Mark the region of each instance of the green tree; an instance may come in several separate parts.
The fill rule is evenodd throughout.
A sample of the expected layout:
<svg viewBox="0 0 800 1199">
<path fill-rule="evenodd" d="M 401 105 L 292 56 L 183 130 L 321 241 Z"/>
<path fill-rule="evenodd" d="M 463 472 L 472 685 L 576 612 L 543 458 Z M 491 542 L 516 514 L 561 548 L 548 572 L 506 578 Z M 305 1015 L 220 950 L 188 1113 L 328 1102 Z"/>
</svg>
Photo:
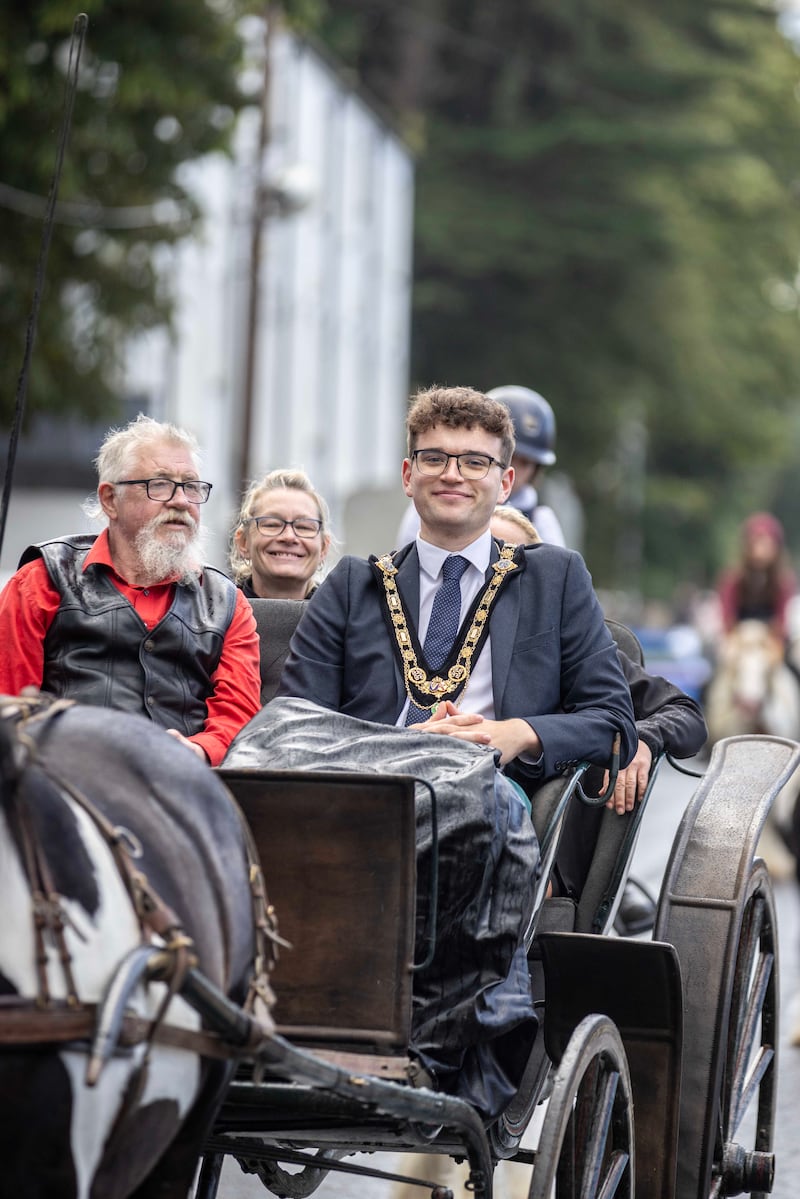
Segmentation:
<svg viewBox="0 0 800 1199">
<path fill-rule="evenodd" d="M 797 55 L 776 28 L 774 15 L 756 0 L 698 4 L 692 0 L 497 0 L 491 5 L 455 0 L 395 5 L 376 0 L 336 0 L 321 11 L 319 33 L 391 111 L 418 152 L 413 367 L 418 380 L 462 382 L 485 387 L 513 381 L 534 386 L 552 400 L 559 422 L 559 463 L 570 472 L 584 501 L 588 520 L 587 557 L 599 584 L 637 583 L 637 563 L 625 550 L 627 537 L 640 546 L 645 590 L 666 596 L 683 577 L 706 582 L 718 567 L 732 525 L 752 506 L 772 503 L 776 472 L 798 458 L 796 446 L 785 434 L 787 413 L 796 405 L 800 364 L 795 277 L 800 247 L 800 121 Z M 629 478 L 636 457 L 625 446 L 644 431 L 644 476 Z"/>
<path fill-rule="evenodd" d="M 87 0 L 88 28 L 47 271 L 29 387 L 29 410 L 81 411 L 87 415 L 114 414 L 120 356 L 127 336 L 168 320 L 171 301 L 158 280 L 158 250 L 188 233 L 198 217 L 197 209 L 181 181 L 181 164 L 226 146 L 242 98 L 237 83 L 242 49 L 234 21 L 241 6 L 228 0 Z M 43 209 L 55 168 L 57 135 L 64 103 L 66 66 L 75 8 L 61 0 L 6 0 L 0 12 L 0 418 L 7 426 L 15 397 L 41 239 Z"/>
</svg>

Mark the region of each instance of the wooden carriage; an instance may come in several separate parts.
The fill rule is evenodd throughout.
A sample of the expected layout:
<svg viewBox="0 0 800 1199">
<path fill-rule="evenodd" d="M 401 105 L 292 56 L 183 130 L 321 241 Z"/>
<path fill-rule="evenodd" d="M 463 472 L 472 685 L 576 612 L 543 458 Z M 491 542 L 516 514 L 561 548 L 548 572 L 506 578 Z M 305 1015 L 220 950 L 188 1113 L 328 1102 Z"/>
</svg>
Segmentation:
<svg viewBox="0 0 800 1199">
<path fill-rule="evenodd" d="M 356 1152 L 387 1150 L 445 1155 L 470 1162 L 468 1189 L 489 1198 L 494 1167 L 502 1159 L 534 1162 L 531 1197 L 634 1195 L 663 1199 L 769 1192 L 772 1183 L 777 1034 L 777 932 L 770 876 L 753 854 L 773 798 L 800 764 L 800 746 L 792 741 L 751 735 L 718 743 L 675 837 L 658 904 L 653 940 L 619 939 L 609 935 L 646 802 L 623 817 L 604 811 L 590 873 L 579 901 L 544 898 L 568 803 L 581 802 L 578 772 L 546 784 L 535 797 L 534 820 L 545 866 L 528 953 L 533 993 L 541 1014 L 541 1029 L 512 1102 L 487 1128 L 467 1103 L 407 1084 L 406 1070 L 415 946 L 415 803 L 413 777 L 221 769 L 254 833 L 282 933 L 291 943 L 273 972 L 279 1037 L 273 1055 L 246 1067 L 231 1086 L 204 1155 L 195 1199 L 213 1199 L 226 1153 L 245 1161 L 275 1195 L 309 1196 L 332 1169 L 380 1177 L 380 1171 L 347 1161 Z M 287 601 L 254 601 L 262 639 L 264 699 L 271 697 L 300 605 Z M 548 1099 L 537 1150 L 520 1148 L 533 1112 Z M 619 625 L 611 630 L 633 655 L 639 647 Z"/>
</svg>

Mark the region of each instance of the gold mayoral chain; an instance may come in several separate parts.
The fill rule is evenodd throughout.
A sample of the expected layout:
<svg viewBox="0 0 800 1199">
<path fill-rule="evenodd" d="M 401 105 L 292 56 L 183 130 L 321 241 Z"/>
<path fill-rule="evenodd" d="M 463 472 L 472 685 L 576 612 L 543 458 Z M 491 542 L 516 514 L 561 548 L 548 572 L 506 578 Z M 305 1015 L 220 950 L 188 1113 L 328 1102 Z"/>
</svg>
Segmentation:
<svg viewBox="0 0 800 1199">
<path fill-rule="evenodd" d="M 468 682 L 474 657 L 479 650 L 488 630 L 488 619 L 491 608 L 504 581 L 520 565 L 513 557 L 518 546 L 506 543 L 500 550 L 500 557 L 492 565 L 492 575 L 479 597 L 476 609 L 462 640 L 453 664 L 449 667 L 446 678 L 436 674 L 429 678 L 428 672 L 420 665 L 396 581 L 397 569 L 389 553 L 373 561 L 382 574 L 388 609 L 402 663 L 405 686 L 408 696 L 417 707 L 430 710 L 444 700 L 454 700 Z"/>
</svg>

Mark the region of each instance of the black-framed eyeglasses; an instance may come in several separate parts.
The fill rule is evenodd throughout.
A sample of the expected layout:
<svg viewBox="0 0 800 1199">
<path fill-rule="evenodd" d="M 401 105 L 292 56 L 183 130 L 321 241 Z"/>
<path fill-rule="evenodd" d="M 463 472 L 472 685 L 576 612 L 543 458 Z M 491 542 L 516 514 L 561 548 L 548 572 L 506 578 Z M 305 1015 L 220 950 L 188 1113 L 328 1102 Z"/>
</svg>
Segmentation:
<svg viewBox="0 0 800 1199">
<path fill-rule="evenodd" d="M 171 501 L 179 488 L 183 489 L 185 497 L 189 502 L 200 504 L 208 501 L 212 487 L 211 483 L 193 479 L 182 481 L 175 481 L 168 478 L 159 477 L 147 479 L 133 479 L 119 480 L 116 485 L 141 485 L 145 486 L 148 498 L 155 501 L 164 502 Z"/>
<path fill-rule="evenodd" d="M 281 535 L 287 526 L 291 527 L 296 536 L 303 539 L 312 539 L 321 531 L 322 522 L 319 518 L 303 517 L 288 520 L 275 516 L 249 517 L 243 524 L 254 524 L 260 533 L 267 537 L 275 537 Z"/>
<path fill-rule="evenodd" d="M 421 474 L 435 476 L 443 474 L 452 458 L 456 460 L 458 470 L 462 477 L 469 480 L 476 480 L 486 477 L 492 465 L 496 465 L 502 470 L 507 469 L 506 465 L 488 454 L 478 452 L 473 453 L 450 454 L 438 449 L 419 449 L 412 451 L 411 456 Z"/>
</svg>

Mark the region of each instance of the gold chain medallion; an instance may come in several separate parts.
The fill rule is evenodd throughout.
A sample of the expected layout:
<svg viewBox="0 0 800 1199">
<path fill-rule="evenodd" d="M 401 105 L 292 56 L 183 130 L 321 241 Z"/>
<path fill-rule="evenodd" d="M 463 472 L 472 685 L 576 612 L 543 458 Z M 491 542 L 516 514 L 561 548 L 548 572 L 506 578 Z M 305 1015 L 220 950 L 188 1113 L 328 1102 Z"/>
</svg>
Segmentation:
<svg viewBox="0 0 800 1199">
<path fill-rule="evenodd" d="M 488 628 L 488 618 L 493 603 L 503 583 L 520 565 L 513 557 L 518 546 L 506 543 L 501 549 L 499 559 L 492 564 L 492 575 L 480 595 L 478 605 L 460 643 L 454 662 L 447 671 L 446 677 L 428 672 L 419 662 L 396 581 L 397 569 L 390 553 L 374 560 L 383 580 L 386 601 L 401 660 L 406 691 L 412 702 L 424 710 L 431 710 L 444 699 L 454 701 L 465 688 L 470 676 L 474 656 L 481 646 Z"/>
</svg>

